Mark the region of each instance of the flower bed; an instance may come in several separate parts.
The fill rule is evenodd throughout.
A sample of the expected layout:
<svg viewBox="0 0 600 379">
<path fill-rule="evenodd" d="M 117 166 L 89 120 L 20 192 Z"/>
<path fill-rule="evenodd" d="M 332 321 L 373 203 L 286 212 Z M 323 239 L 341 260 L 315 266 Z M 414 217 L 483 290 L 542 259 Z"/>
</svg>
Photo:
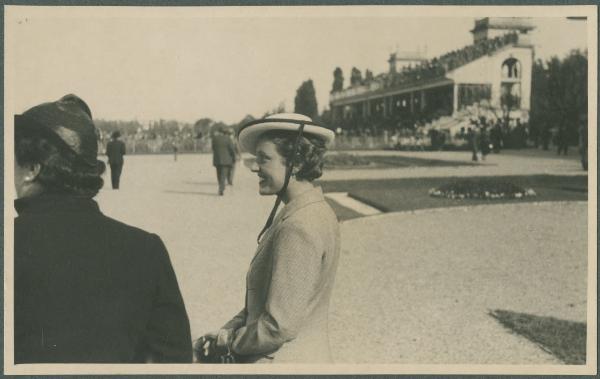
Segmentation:
<svg viewBox="0 0 600 379">
<path fill-rule="evenodd" d="M 526 197 L 536 196 L 535 191 L 531 188 L 524 188 L 509 182 L 498 180 L 482 178 L 484 179 L 472 179 L 456 180 L 450 183 L 429 190 L 429 195 L 435 197 L 440 197 L 454 199 L 482 199 L 486 200 L 501 199 L 518 199 Z"/>
</svg>

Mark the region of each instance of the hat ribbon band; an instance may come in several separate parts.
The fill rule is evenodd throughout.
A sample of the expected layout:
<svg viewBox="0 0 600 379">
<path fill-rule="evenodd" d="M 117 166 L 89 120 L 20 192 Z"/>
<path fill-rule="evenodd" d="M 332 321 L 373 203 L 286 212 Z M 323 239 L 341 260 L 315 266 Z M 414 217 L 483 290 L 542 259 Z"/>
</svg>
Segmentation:
<svg viewBox="0 0 600 379">
<path fill-rule="evenodd" d="M 298 120 L 294 119 L 276 118 L 266 118 L 262 119 L 251 121 L 243 125 L 238 131 L 238 136 L 240 132 L 248 127 L 259 124 L 266 123 L 278 122 L 285 123 L 297 124 L 303 127 L 304 129 L 304 125 L 323 127 L 323 126 L 317 123 L 310 121 Z"/>
</svg>

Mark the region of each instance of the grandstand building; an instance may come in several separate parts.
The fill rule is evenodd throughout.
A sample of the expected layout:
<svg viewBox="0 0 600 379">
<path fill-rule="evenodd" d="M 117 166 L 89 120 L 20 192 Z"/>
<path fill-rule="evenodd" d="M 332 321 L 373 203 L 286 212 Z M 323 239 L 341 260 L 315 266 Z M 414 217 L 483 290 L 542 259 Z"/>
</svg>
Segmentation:
<svg viewBox="0 0 600 379">
<path fill-rule="evenodd" d="M 533 47 L 528 34 L 534 27 L 526 18 L 485 18 L 476 21 L 473 30 L 473 44 L 428 60 L 392 52 L 389 61 L 389 70 L 368 80 L 329 94 L 332 123 L 348 130 L 359 128 L 367 122 L 378 128 L 394 129 L 421 120 L 431 121 L 442 118 L 457 117 L 481 116 L 526 121 L 529 117 L 533 55 Z M 408 60 L 411 64 L 400 66 Z M 402 123 L 406 120 L 411 120 L 406 124 Z"/>
</svg>

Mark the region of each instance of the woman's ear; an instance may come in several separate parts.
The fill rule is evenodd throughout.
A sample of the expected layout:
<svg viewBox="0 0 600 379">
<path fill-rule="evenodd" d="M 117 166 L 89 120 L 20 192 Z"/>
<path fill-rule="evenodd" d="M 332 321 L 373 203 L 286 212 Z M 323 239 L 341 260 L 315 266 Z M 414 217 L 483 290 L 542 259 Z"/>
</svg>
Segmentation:
<svg viewBox="0 0 600 379">
<path fill-rule="evenodd" d="M 295 165 L 292 170 L 292 176 L 294 176 L 301 170 L 303 165 Z"/>
<path fill-rule="evenodd" d="M 29 182 L 33 182 L 38 177 L 41 170 L 41 165 L 38 163 L 34 163 L 32 164 L 28 164 L 26 173 L 24 177 L 24 181 Z"/>
</svg>

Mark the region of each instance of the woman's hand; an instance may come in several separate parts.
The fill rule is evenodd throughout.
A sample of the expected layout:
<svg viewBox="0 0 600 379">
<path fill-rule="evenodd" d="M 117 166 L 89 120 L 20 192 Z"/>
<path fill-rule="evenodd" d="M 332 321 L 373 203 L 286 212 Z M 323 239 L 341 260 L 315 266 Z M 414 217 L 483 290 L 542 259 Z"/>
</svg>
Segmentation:
<svg viewBox="0 0 600 379">
<path fill-rule="evenodd" d="M 208 333 L 196 340 L 194 344 L 194 355 L 197 363 L 235 363 L 235 359 L 231 350 L 231 345 L 233 341 L 234 335 L 233 329 L 222 329 L 215 333 Z"/>
</svg>

